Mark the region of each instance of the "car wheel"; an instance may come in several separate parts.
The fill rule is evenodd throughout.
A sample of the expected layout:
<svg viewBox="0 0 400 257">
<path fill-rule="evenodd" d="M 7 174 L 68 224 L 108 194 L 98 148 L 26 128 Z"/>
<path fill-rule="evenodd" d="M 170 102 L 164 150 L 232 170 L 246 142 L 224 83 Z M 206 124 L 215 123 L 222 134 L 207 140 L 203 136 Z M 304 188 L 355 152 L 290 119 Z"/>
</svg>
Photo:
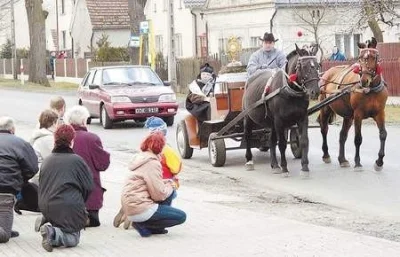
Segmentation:
<svg viewBox="0 0 400 257">
<path fill-rule="evenodd" d="M 174 122 L 174 116 L 170 116 L 172 117 L 165 117 L 162 119 L 166 122 L 167 126 L 172 126 Z"/>
<path fill-rule="evenodd" d="M 110 118 L 103 104 L 101 107 L 101 123 L 104 129 L 111 129 L 113 125 L 113 121 Z"/>
</svg>

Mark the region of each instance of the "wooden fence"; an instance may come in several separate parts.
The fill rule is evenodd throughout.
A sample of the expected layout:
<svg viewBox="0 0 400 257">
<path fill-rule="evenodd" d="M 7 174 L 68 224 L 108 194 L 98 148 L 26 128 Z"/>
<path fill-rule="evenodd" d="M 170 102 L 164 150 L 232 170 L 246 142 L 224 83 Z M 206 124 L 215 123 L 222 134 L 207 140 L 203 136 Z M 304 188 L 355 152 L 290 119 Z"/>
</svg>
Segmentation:
<svg viewBox="0 0 400 257">
<path fill-rule="evenodd" d="M 381 63 L 381 64 L 383 71 L 383 77 L 386 82 L 387 82 L 388 86 L 389 95 L 392 96 L 400 96 L 400 80 L 398 79 L 398 75 L 400 72 L 400 60 L 398 59 L 383 59 Z M 356 61 L 354 60 L 352 61 L 326 61 L 322 62 L 322 71 L 325 71 L 332 67 L 340 65 L 350 65 L 355 63 Z"/>
</svg>

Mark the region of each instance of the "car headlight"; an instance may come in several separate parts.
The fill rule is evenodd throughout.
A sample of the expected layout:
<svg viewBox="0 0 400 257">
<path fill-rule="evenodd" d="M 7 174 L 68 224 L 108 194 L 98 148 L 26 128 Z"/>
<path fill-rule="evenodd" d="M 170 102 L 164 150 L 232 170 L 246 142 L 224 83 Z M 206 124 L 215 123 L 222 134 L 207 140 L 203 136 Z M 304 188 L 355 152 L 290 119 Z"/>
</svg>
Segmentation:
<svg viewBox="0 0 400 257">
<path fill-rule="evenodd" d="M 111 98 L 111 102 L 114 103 L 129 103 L 132 101 L 128 98 L 130 97 L 122 96 L 112 96 Z"/>
<path fill-rule="evenodd" d="M 161 102 L 175 102 L 176 100 L 176 95 L 174 94 L 163 94 L 162 96 L 161 94 L 158 101 Z"/>
</svg>

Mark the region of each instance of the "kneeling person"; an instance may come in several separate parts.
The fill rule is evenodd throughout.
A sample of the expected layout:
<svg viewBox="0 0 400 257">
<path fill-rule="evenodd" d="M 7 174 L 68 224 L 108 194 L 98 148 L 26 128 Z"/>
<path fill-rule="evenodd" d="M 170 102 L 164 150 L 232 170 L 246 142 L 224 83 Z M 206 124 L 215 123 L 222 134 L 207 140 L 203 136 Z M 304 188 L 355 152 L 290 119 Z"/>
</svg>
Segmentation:
<svg viewBox="0 0 400 257">
<path fill-rule="evenodd" d="M 41 227 L 40 231 L 43 238 L 42 245 L 44 249 L 50 252 L 57 246 L 74 247 L 79 243 L 80 235 L 80 231 L 85 227 L 88 217 L 85 205 L 87 199 L 94 186 L 91 173 L 87 165 L 84 160 L 73 152 L 72 148 L 75 132 L 72 126 L 68 125 L 60 125 L 55 133 L 55 146 L 51 155 L 44 160 L 41 167 L 41 171 L 39 179 L 39 207 L 45 219 L 51 223 Z"/>
</svg>

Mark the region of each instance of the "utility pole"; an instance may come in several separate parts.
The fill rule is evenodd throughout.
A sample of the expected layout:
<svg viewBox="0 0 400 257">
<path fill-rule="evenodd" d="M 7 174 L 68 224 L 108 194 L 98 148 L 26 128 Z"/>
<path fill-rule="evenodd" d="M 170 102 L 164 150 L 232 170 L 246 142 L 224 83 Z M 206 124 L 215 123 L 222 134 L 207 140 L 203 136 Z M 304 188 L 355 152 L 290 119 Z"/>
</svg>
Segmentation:
<svg viewBox="0 0 400 257">
<path fill-rule="evenodd" d="M 168 35 L 168 47 L 169 51 L 168 56 L 168 80 L 170 81 L 171 85 L 173 88 L 177 86 L 176 62 L 175 49 L 175 36 L 174 15 L 174 0 L 168 0 L 168 26 L 169 30 Z"/>
<path fill-rule="evenodd" d="M 12 46 L 12 56 L 13 64 L 12 64 L 14 68 L 13 69 L 13 74 L 14 80 L 17 80 L 17 62 L 16 45 L 15 30 L 15 26 L 14 7 L 14 0 L 10 0 L 11 16 L 11 28 Z"/>
<path fill-rule="evenodd" d="M 57 40 L 56 45 L 57 43 L 56 47 L 57 55 L 59 54 L 59 21 L 58 6 L 58 0 L 56 0 L 56 26 Z"/>
</svg>

